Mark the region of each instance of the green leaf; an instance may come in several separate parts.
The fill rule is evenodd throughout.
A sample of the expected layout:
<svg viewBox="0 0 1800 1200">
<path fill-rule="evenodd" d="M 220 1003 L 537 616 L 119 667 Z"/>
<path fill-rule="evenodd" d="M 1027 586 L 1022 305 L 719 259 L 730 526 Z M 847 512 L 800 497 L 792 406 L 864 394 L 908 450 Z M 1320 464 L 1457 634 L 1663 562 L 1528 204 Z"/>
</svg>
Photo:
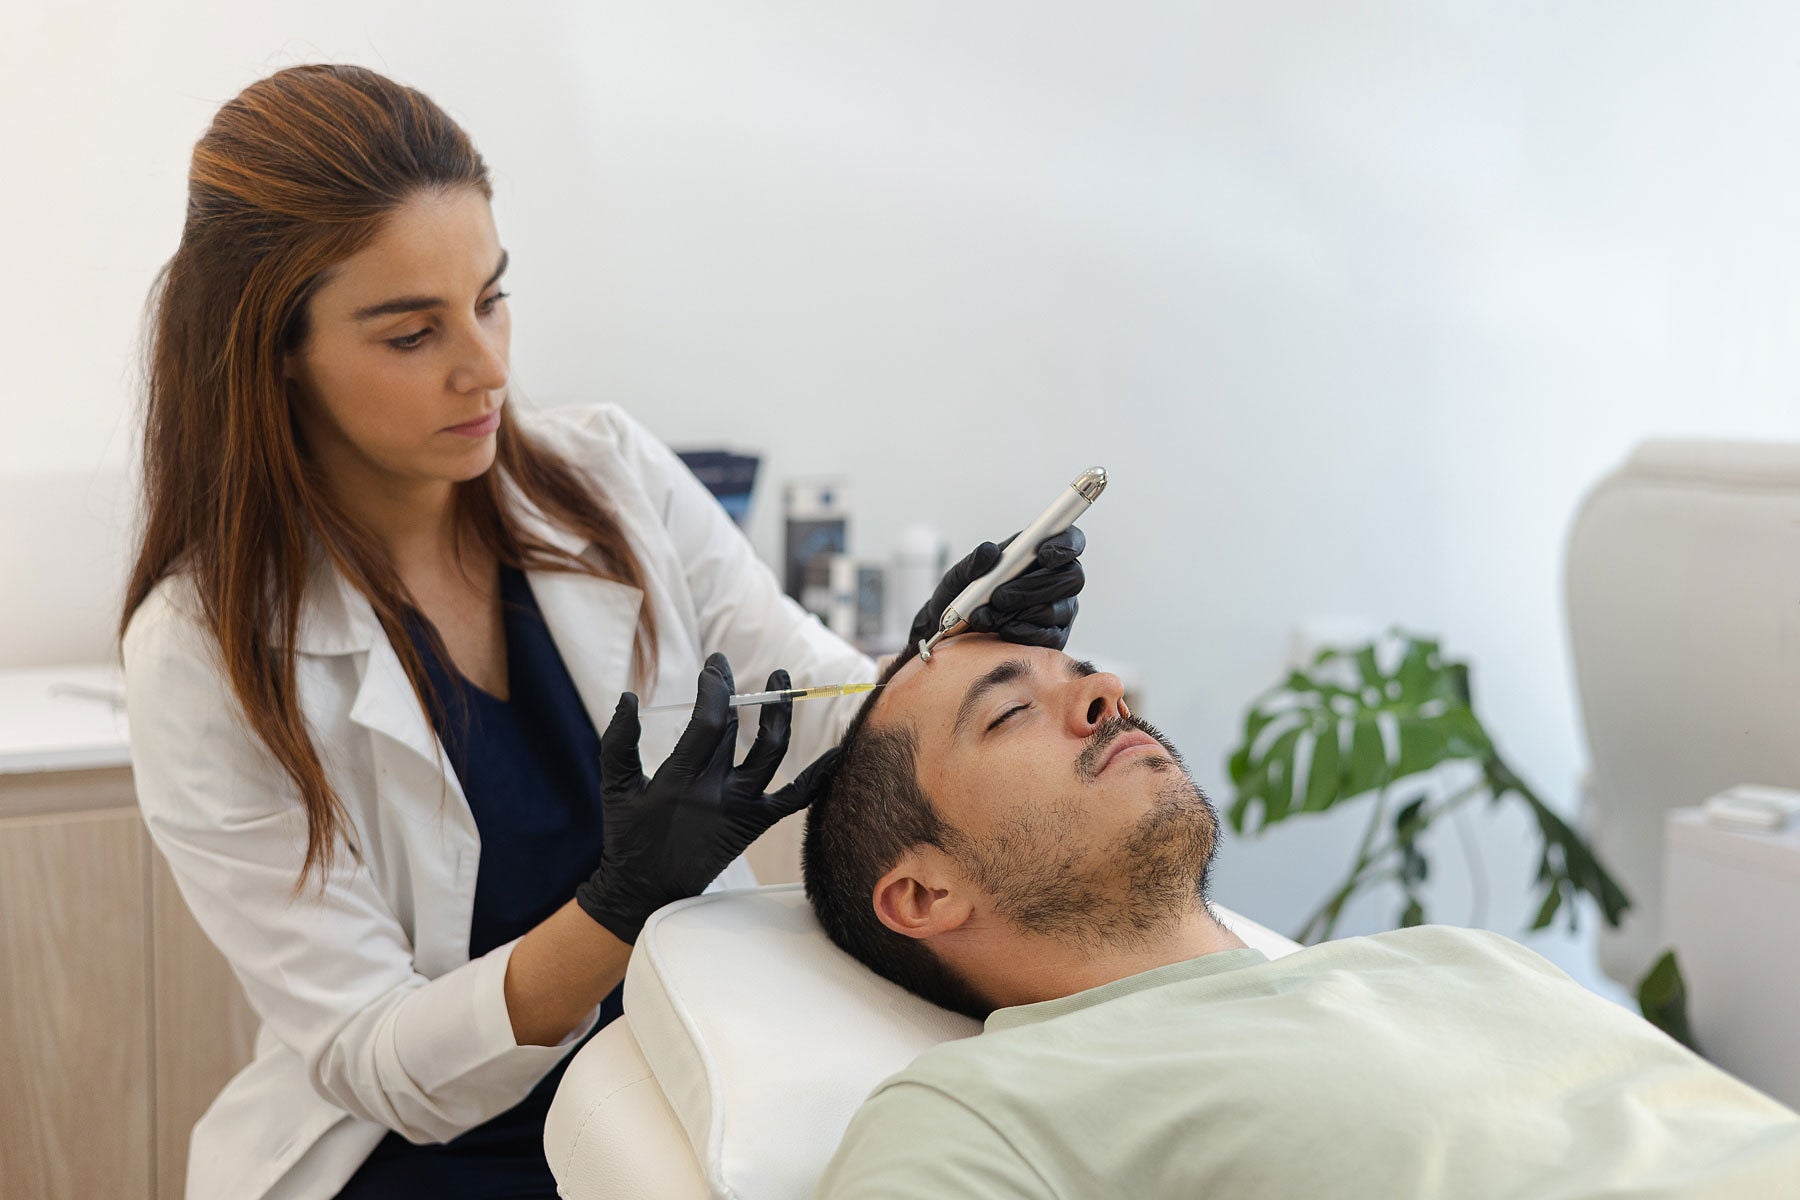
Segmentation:
<svg viewBox="0 0 1800 1200">
<path fill-rule="evenodd" d="M 1314 742 L 1302 811 L 1316 812 L 1325 810 L 1341 798 L 1339 731 L 1334 724 L 1318 732 Z"/>
<path fill-rule="evenodd" d="M 1408 901 L 1399 918 L 1399 928 L 1406 928 L 1414 927 L 1425 923 L 1426 918 L 1424 909 L 1418 898 L 1409 896 Z"/>
<path fill-rule="evenodd" d="M 1424 883 L 1428 875 L 1429 864 L 1425 857 L 1409 846 L 1402 857 L 1400 882 L 1409 887 Z"/>
<path fill-rule="evenodd" d="M 1272 745 L 1265 759 L 1266 776 L 1263 789 L 1264 813 L 1263 822 L 1265 826 L 1281 820 L 1288 816 L 1292 805 L 1294 781 L 1294 759 L 1301 727 L 1295 727 L 1280 734 Z"/>
<path fill-rule="evenodd" d="M 1258 707 L 1251 710 L 1246 717 L 1243 743 L 1246 750 L 1253 745 L 1264 729 L 1276 719 L 1276 715 Z"/>
<path fill-rule="evenodd" d="M 1293 671 L 1288 674 L 1283 686 L 1289 692 L 1298 695 L 1303 695 L 1320 692 L 1322 686 L 1318 681 L 1300 671 Z"/>
<path fill-rule="evenodd" d="M 1537 879 L 1554 889 L 1563 886 L 1588 894 L 1597 902 L 1608 925 L 1616 928 L 1632 904 L 1625 892 L 1606 870 L 1580 836 L 1523 784 L 1514 773 L 1496 758 L 1487 771 L 1489 780 L 1499 777 L 1511 780 L 1509 790 L 1524 801 L 1537 824 L 1542 842 Z M 1541 915 L 1548 910 L 1553 917 L 1557 908 L 1546 895 L 1535 929 L 1547 926 L 1550 919 Z M 1576 928 L 1578 908 L 1569 905 L 1569 928 Z M 1495 800 L 1503 794 L 1496 792 Z"/>
<path fill-rule="evenodd" d="M 1563 893 L 1561 887 L 1551 887 L 1538 911 L 1530 928 L 1534 931 L 1548 927 L 1554 919 L 1563 902 Z"/>
<path fill-rule="evenodd" d="M 1350 756 L 1343 786 L 1344 796 L 1349 797 L 1358 796 L 1383 786 L 1390 778 L 1385 746 L 1375 716 L 1360 713 L 1351 722 L 1352 730 Z"/>
<path fill-rule="evenodd" d="M 1244 833 L 1244 826 L 1253 797 L 1250 793 L 1240 791 L 1228 809 L 1227 818 L 1234 833 L 1240 834 Z"/>
<path fill-rule="evenodd" d="M 1685 1046 L 1699 1054 L 1700 1049 L 1688 1019 L 1685 984 L 1673 951 L 1666 951 L 1637 985 L 1636 996 L 1642 1015 L 1654 1025 Z"/>
<path fill-rule="evenodd" d="M 1402 700 L 1417 703 L 1429 698 L 1444 694 L 1439 648 L 1435 641 L 1412 639 L 1408 643 L 1394 677 L 1399 684 Z"/>
<path fill-rule="evenodd" d="M 1228 760 L 1228 770 L 1233 786 L 1241 788 L 1249 774 L 1250 762 L 1249 741 L 1233 753 Z"/>
<path fill-rule="evenodd" d="M 1259 817 L 1264 828 L 1296 812 L 1319 812 L 1402 778 L 1427 771 L 1453 757 L 1475 758 L 1491 748 L 1473 713 L 1455 703 L 1462 664 L 1444 662 L 1435 640 L 1407 637 L 1395 672 L 1383 673 L 1376 644 L 1346 650 L 1326 649 L 1315 656 L 1310 670 L 1291 670 L 1246 713 L 1242 743 L 1231 751 L 1227 764 L 1239 803 L 1233 805 L 1234 825 Z M 1296 729 L 1304 730 L 1318 760 L 1301 781 L 1290 770 L 1294 743 L 1286 737 Z M 1353 688 L 1340 685 L 1337 666 L 1353 661 L 1358 682 Z M 1391 719 L 1398 734 L 1391 752 L 1381 735 L 1381 720 Z M 1280 737 L 1270 737 L 1273 726 L 1279 726 Z"/>
<path fill-rule="evenodd" d="M 1448 756 L 1457 759 L 1480 758 L 1493 753 L 1492 744 L 1476 715 L 1467 707 L 1452 705 L 1444 710 L 1437 722 L 1446 738 Z"/>
<path fill-rule="evenodd" d="M 1476 763 L 1492 803 L 1514 796 L 1529 809 L 1541 840 L 1534 881 L 1538 904 L 1534 928 L 1543 928 L 1565 914 L 1572 928 L 1581 910 L 1580 895 L 1592 897 L 1609 925 L 1618 925 L 1631 900 L 1579 835 L 1540 799 L 1501 757 L 1472 705 L 1472 675 L 1466 663 L 1446 659 L 1437 640 L 1394 631 L 1400 650 L 1392 672 L 1382 670 L 1383 653 L 1377 644 L 1321 649 L 1307 669 L 1292 671 L 1254 702 L 1245 716 L 1242 743 L 1229 753 L 1228 768 L 1236 794 L 1227 815 L 1240 834 L 1252 822 L 1261 830 L 1298 812 L 1318 812 L 1458 761 Z M 1364 846 L 1376 856 L 1399 852 L 1398 872 L 1408 893 L 1429 875 L 1430 862 L 1416 842 L 1434 813 L 1420 797 L 1402 808 L 1395 818 L 1392 840 L 1385 847 Z M 1294 771 L 1302 738 L 1313 747 L 1304 781 Z M 1355 685 L 1345 687 L 1346 665 L 1354 665 Z M 1381 734 L 1388 721 L 1395 734 L 1391 748 Z M 1327 928 L 1334 917 L 1329 901 L 1321 917 Z"/>
<path fill-rule="evenodd" d="M 1430 769 L 1445 761 L 1449 751 L 1449 740 L 1439 722 L 1432 718 L 1409 715 L 1397 719 L 1399 747 L 1398 759 L 1393 768 L 1393 779 L 1399 780 Z"/>
<path fill-rule="evenodd" d="M 1446 679 L 1449 693 L 1456 702 L 1465 707 L 1472 709 L 1473 705 L 1471 680 L 1469 668 L 1465 663 L 1453 662 L 1446 665 Z"/>
<path fill-rule="evenodd" d="M 1422 795 L 1402 806 L 1396 813 L 1394 823 L 1397 838 L 1403 846 L 1411 844 L 1418 831 L 1423 827 L 1424 822 L 1419 818 L 1428 796 Z"/>
</svg>

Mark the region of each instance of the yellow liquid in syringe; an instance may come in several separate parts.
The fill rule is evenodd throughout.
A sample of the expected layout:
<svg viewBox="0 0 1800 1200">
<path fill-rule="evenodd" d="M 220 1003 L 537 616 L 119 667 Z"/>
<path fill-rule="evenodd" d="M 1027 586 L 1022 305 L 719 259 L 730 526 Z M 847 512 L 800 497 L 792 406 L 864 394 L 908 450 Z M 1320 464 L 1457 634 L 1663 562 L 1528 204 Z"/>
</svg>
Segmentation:
<svg viewBox="0 0 1800 1200">
<path fill-rule="evenodd" d="M 754 706 L 778 702 L 784 699 L 795 701 L 858 695 L 874 691 L 883 685 L 870 682 L 821 685 L 804 688 L 794 688 L 732 695 L 728 702 L 730 707 Z M 692 711 L 693 703 L 659 705 L 640 710 L 645 713 L 671 711 Z"/>
</svg>

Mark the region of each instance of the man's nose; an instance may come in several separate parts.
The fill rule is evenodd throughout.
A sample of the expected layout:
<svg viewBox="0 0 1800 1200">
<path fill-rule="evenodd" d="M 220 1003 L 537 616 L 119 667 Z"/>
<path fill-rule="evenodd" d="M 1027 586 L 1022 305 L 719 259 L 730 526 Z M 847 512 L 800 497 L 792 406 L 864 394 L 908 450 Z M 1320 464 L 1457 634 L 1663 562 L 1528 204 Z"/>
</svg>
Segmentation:
<svg viewBox="0 0 1800 1200">
<path fill-rule="evenodd" d="M 1072 681 L 1072 698 L 1067 710 L 1071 731 L 1081 737 L 1089 737 L 1103 721 L 1125 715 L 1123 682 L 1118 676 L 1107 672 L 1100 672 Z"/>
</svg>

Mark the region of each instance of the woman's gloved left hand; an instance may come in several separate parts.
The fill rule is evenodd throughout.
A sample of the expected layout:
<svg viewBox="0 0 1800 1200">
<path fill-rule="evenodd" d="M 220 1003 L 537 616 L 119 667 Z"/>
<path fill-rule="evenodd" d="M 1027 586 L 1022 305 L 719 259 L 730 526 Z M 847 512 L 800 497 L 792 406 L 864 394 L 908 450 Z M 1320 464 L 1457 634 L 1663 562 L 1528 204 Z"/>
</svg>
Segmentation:
<svg viewBox="0 0 1800 1200">
<path fill-rule="evenodd" d="M 1010 642 L 1060 649 L 1066 647 L 1085 577 L 1079 557 L 1085 547 L 1085 538 L 1074 525 L 1040 543 L 1036 559 L 1020 576 L 997 587 L 988 603 L 965 615 L 969 631 L 994 634 Z M 965 588 L 992 568 L 1017 535 L 1000 543 L 984 542 L 947 572 L 930 599 L 913 620 L 907 650 L 935 634 L 946 609 Z"/>
<path fill-rule="evenodd" d="M 741 764 L 733 766 L 739 719 L 728 703 L 735 683 L 726 656 L 714 653 L 701 671 L 694 715 L 672 753 L 651 779 L 644 778 L 638 747 L 640 732 L 637 695 L 625 692 L 601 740 L 604 842 L 601 865 L 575 895 L 582 909 L 621 940 L 633 944 L 649 916 L 665 904 L 700 893 L 768 827 L 807 804 L 835 760 L 820 759 L 791 784 L 771 795 L 763 794 L 788 749 L 792 701 L 762 705 L 757 738 Z M 769 690 L 791 687 L 786 671 L 769 676 Z"/>
</svg>

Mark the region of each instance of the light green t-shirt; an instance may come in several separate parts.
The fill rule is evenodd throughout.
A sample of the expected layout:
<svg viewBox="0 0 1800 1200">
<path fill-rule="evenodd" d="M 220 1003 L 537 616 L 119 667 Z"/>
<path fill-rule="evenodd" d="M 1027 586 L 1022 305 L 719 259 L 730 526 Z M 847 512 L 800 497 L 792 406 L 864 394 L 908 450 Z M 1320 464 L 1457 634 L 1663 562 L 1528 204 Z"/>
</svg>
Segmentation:
<svg viewBox="0 0 1800 1200">
<path fill-rule="evenodd" d="M 878 1088 L 855 1116 L 817 1191 L 824 1200 L 1056 1197 L 1072 1200 L 1228 1197 L 1289 1200 L 1652 1198 L 1800 1198 L 1800 1116 L 1708 1064 L 1634 1015 L 1586 991 L 1540 957 L 1497 934 L 1430 926 L 1326 943 L 1271 962 L 1257 950 L 1231 950 L 1177 963 L 1057 1000 L 996 1011 L 980 1036 L 936 1047 Z"/>
</svg>

